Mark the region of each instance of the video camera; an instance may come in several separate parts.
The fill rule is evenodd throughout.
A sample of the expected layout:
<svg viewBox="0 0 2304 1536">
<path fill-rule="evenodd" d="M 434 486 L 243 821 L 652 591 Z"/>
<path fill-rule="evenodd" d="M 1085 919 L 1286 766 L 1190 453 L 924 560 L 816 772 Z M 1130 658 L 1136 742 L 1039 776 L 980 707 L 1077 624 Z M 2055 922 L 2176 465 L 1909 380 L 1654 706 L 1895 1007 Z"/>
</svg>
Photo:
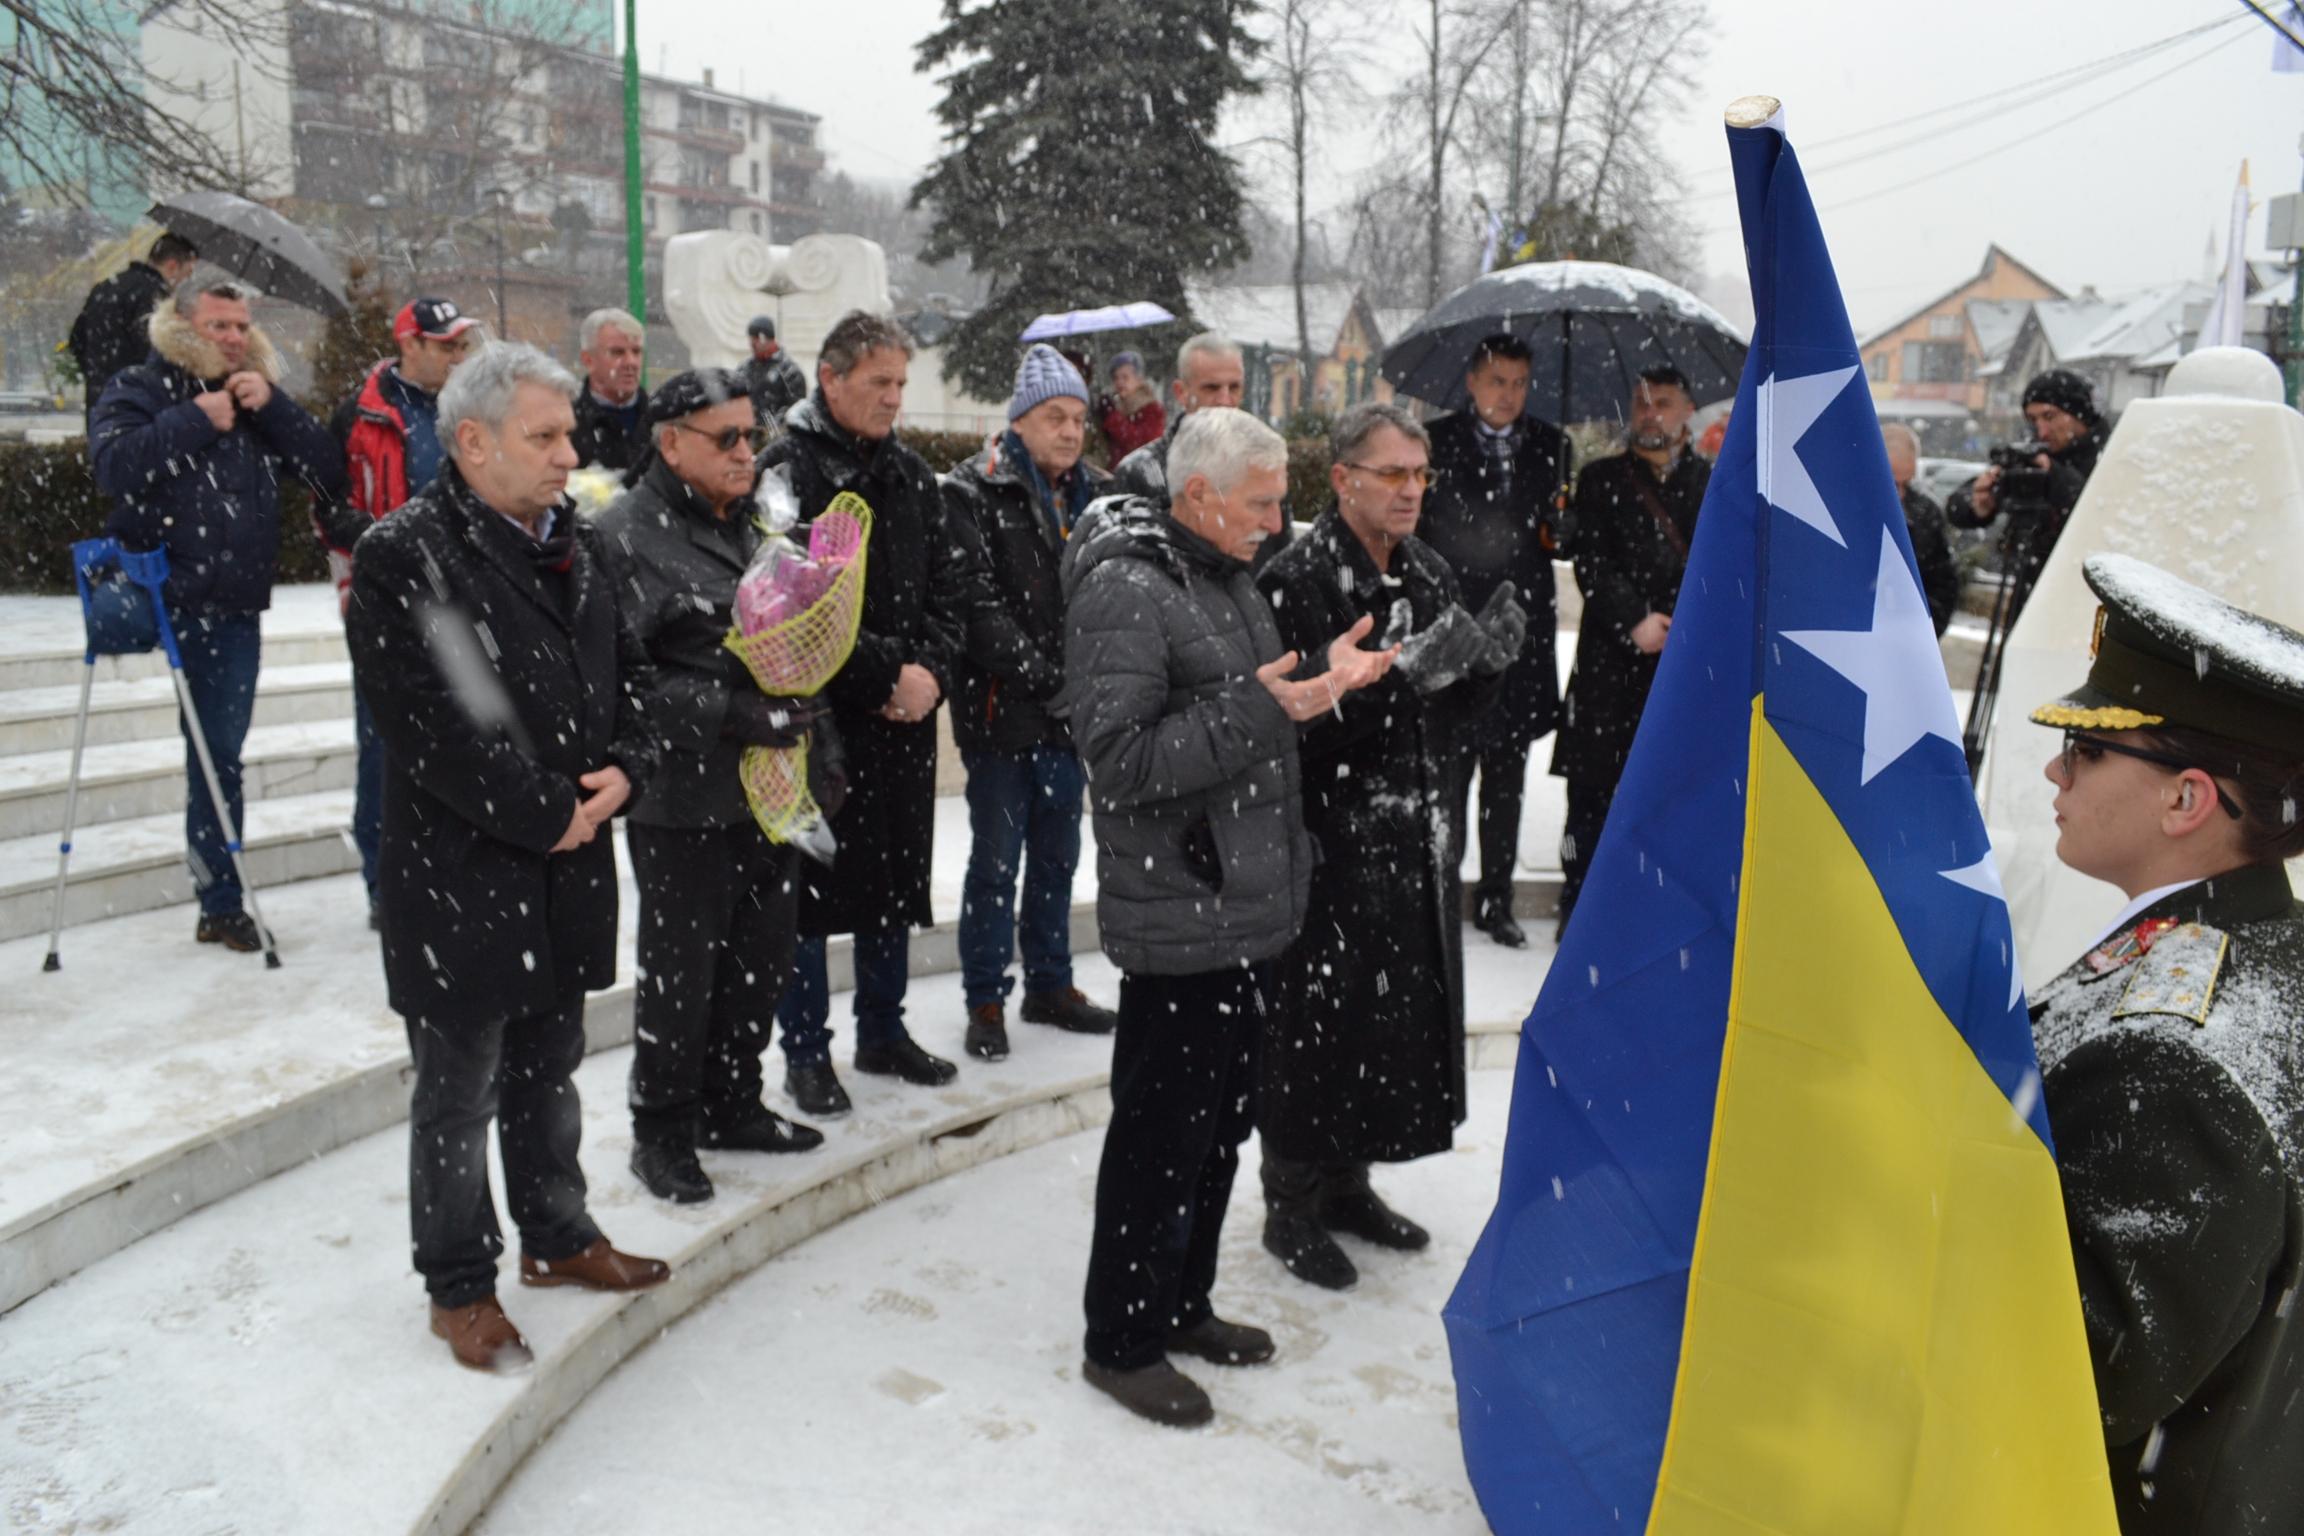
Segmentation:
<svg viewBox="0 0 2304 1536">
<path fill-rule="evenodd" d="M 2038 457 L 2052 452 L 2046 444 L 2037 440 L 1994 446 L 1989 451 L 1989 461 L 2001 471 L 1994 490 L 1999 510 L 2012 518 L 2033 515 L 2051 509 L 2050 483 L 2052 470 L 2042 468 L 2035 462 Z"/>
</svg>

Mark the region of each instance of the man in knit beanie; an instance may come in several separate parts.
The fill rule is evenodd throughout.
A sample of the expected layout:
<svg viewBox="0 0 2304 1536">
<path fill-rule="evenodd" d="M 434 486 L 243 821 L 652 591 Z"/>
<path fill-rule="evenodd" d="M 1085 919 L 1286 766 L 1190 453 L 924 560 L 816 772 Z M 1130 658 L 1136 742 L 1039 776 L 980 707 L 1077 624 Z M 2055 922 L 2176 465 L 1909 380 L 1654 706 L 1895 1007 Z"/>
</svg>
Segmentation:
<svg viewBox="0 0 2304 1536">
<path fill-rule="evenodd" d="M 1955 527 L 1982 528 L 2001 522 L 1999 559 L 2009 579 L 1995 628 L 2002 633 L 2013 627 L 2093 471 L 2109 431 L 2087 379 L 2067 369 L 2049 369 L 2030 379 L 2021 398 L 2023 415 L 2036 447 L 2026 464 L 2013 450 L 1995 449 L 1995 463 L 1953 492 L 1946 504 L 1947 521 Z"/>
<path fill-rule="evenodd" d="M 970 617 L 965 655 L 957 669 L 953 731 L 967 769 L 972 842 L 959 927 L 969 1054 L 993 1062 L 1009 1055 L 1005 1011 L 1013 953 L 1021 947 L 1024 976 L 1021 1018 L 1070 1031 L 1101 1034 L 1114 1028 L 1115 1017 L 1073 987 L 1070 945 L 1071 890 L 1079 855 L 1084 776 L 1065 725 L 1047 708 L 1063 682 L 1064 626 L 1059 567 L 1075 519 L 1106 488 L 1107 477 L 1081 459 L 1089 400 L 1084 378 L 1054 348 L 1035 344 L 1020 363 L 1005 431 L 943 479 L 948 524 L 955 544 L 968 553 L 985 599 Z"/>
</svg>

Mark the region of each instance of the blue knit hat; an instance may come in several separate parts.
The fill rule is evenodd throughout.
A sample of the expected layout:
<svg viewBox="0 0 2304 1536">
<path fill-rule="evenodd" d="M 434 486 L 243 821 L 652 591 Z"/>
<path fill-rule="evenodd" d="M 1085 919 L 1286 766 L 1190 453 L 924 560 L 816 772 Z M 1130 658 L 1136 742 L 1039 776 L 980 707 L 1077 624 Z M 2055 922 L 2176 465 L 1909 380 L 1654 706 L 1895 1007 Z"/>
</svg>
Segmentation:
<svg viewBox="0 0 2304 1536">
<path fill-rule="evenodd" d="M 1089 402 L 1086 385 L 1073 365 L 1052 347 L 1040 342 L 1029 348 L 1019 366 L 1013 395 L 1008 407 L 1007 418 L 1011 423 L 1030 410 L 1049 399 L 1067 397 L 1080 400 L 1085 407 Z"/>
</svg>

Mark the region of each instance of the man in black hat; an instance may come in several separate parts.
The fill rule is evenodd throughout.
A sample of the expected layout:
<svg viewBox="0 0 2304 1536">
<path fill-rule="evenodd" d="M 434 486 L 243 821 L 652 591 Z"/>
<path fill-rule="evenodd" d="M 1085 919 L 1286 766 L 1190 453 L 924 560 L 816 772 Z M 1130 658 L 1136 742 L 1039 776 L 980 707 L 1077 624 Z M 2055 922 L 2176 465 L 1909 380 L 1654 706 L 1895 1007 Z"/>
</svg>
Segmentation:
<svg viewBox="0 0 2304 1536">
<path fill-rule="evenodd" d="M 2304 920 L 2282 865 L 2304 852 L 2304 635 L 2233 607 L 2136 559 L 2097 554 L 2083 572 L 2103 604 L 2087 684 L 2031 716 L 2065 734 L 2049 765 L 2062 862 L 2125 890 L 2129 905 L 2088 953 L 2039 992 L 2031 1013 L 2123 1534 L 2222 1536 L 2304 1530 L 2304 1317 L 2294 1305 L 2304 1278 Z"/>
<path fill-rule="evenodd" d="M 2050 369 L 2030 380 L 2023 394 L 2023 415 L 2040 450 L 2026 469 L 2011 471 L 1996 463 L 1953 492 L 1945 507 L 1948 521 L 1955 527 L 1984 528 L 2005 517 L 2000 538 L 2000 563 L 2010 579 L 2011 594 L 2002 624 L 2013 625 L 2096 466 L 2109 426 L 2097 408 L 2091 384 L 2069 369 Z"/>
<path fill-rule="evenodd" d="M 764 426 L 780 424 L 785 412 L 808 394 L 807 382 L 802 372 L 781 347 L 774 318 L 763 313 L 750 320 L 747 332 L 752 355 L 741 372 L 753 408 L 756 424 Z"/>
</svg>

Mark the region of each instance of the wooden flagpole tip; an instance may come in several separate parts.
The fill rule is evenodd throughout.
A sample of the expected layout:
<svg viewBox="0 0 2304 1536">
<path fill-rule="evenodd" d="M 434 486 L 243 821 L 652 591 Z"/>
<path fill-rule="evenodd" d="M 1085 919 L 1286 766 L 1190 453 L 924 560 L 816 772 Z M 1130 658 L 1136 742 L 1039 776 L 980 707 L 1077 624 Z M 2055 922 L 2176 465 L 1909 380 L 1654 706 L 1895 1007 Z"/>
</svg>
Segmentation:
<svg viewBox="0 0 2304 1536">
<path fill-rule="evenodd" d="M 1747 95 L 1732 101 L 1725 110 L 1725 121 L 1730 128 L 1749 129 L 1762 127 L 1781 112 L 1782 105 L 1779 99 L 1765 95 Z"/>
</svg>

